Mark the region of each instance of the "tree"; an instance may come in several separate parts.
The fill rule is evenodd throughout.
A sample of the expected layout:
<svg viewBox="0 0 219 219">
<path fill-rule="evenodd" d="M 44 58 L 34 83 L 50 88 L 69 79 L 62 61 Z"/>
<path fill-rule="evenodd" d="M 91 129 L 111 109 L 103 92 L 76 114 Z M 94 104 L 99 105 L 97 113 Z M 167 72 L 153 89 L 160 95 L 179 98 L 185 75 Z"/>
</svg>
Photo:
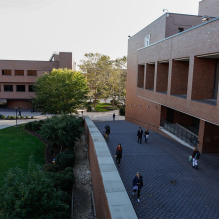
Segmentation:
<svg viewBox="0 0 219 219">
<path fill-rule="evenodd" d="M 28 168 L 28 174 L 24 173 L 21 169 L 17 167 L 9 171 L 3 185 L 0 189 L 0 218 L 4 219 L 25 218 L 45 218 L 49 219 L 56 218 L 69 218 L 69 205 L 62 201 L 62 193 L 57 190 L 53 188 L 53 182 L 46 177 L 45 173 L 41 170 L 41 166 L 36 164 L 31 156 Z"/>
<path fill-rule="evenodd" d="M 60 153 L 62 151 L 62 147 L 65 147 L 74 146 L 75 142 L 79 140 L 83 134 L 84 130 L 81 126 L 82 122 L 81 118 L 77 118 L 76 116 L 63 114 L 60 116 L 54 116 L 45 120 L 45 123 L 42 125 L 41 132 L 42 137 L 54 147 L 58 147 L 60 149 Z"/>
<path fill-rule="evenodd" d="M 34 90 L 36 93 L 36 97 L 32 101 L 35 108 L 43 114 L 50 113 L 56 114 L 65 113 L 71 113 L 76 111 L 74 110 L 80 106 L 80 105 L 84 103 L 85 96 L 88 92 L 87 81 L 82 73 L 78 71 L 74 71 L 64 68 L 66 69 L 53 69 L 53 71 L 49 73 L 46 73 L 40 77 L 36 79 L 34 86 Z"/>
<path fill-rule="evenodd" d="M 81 61 L 82 65 L 81 63 L 79 66 L 83 73 L 85 73 L 88 82 L 89 90 L 89 94 L 90 100 L 93 96 L 95 99 L 94 106 L 95 108 L 96 99 L 102 97 L 104 92 L 107 88 L 107 81 L 114 62 L 115 61 L 110 60 L 110 56 L 104 55 L 97 53 L 87 53 L 84 55 L 86 59 L 82 60 Z"/>
<path fill-rule="evenodd" d="M 115 60 L 111 60 L 109 56 L 104 55 L 97 53 L 95 54 L 93 53 L 85 54 L 85 59 L 80 61 L 83 62 L 79 66 L 82 71 L 86 75 L 88 83 L 90 90 L 89 94 L 90 98 L 94 97 L 96 103 L 96 98 L 108 98 L 112 96 L 113 100 L 117 97 L 125 97 L 126 89 L 126 56 L 119 58 Z"/>
</svg>

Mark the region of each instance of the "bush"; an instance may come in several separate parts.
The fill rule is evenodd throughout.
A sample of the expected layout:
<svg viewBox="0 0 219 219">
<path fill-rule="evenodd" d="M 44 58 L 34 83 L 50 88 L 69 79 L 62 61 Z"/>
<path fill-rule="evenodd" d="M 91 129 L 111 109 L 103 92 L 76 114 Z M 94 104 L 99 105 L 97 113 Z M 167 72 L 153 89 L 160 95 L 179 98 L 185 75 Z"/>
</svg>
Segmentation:
<svg viewBox="0 0 219 219">
<path fill-rule="evenodd" d="M 58 191 L 54 190 L 53 181 L 48 179 L 46 176 L 46 173 L 41 170 L 41 166 L 34 163 L 32 158 L 28 166 L 28 172 L 26 173 L 17 167 L 9 171 L 5 180 L 4 184 L 0 188 L 0 218 L 41 218 L 53 219 L 64 218 L 70 218 L 69 215 L 70 210 L 69 205 L 69 199 L 65 193 Z M 59 180 L 63 183 L 68 185 L 68 179 L 67 177 L 63 180 Z M 59 178 L 63 179 L 63 175 Z M 57 173 L 50 173 L 53 174 Z"/>
<path fill-rule="evenodd" d="M 50 148 L 49 151 L 49 152 L 52 156 L 54 153 L 54 148 Z M 39 134 L 40 134 L 40 133 L 39 132 Z"/>
<path fill-rule="evenodd" d="M 41 122 L 35 121 L 32 123 L 32 129 L 33 131 L 37 131 L 41 130 L 42 124 L 39 123 Z"/>
<path fill-rule="evenodd" d="M 6 119 L 6 117 L 7 116 L 3 115 L 2 119 Z"/>
<path fill-rule="evenodd" d="M 125 116 L 125 107 L 123 107 L 119 109 L 119 115 L 124 116 Z"/>
<path fill-rule="evenodd" d="M 68 151 L 64 151 L 66 152 L 63 152 L 57 155 L 56 158 L 56 164 L 59 165 L 64 168 L 69 167 L 73 168 L 74 158 L 75 160 L 75 155 L 73 151 L 72 152 Z"/>
<path fill-rule="evenodd" d="M 93 100 L 93 103 L 99 103 L 101 101 L 99 100 L 95 100 L 97 101 Z"/>
<path fill-rule="evenodd" d="M 24 119 L 24 116 L 19 117 L 22 119 Z"/>
<path fill-rule="evenodd" d="M 114 100 L 114 105 L 120 104 L 119 103 L 119 101 L 115 99 Z M 112 100 L 110 102 L 113 106 L 113 100 Z"/>
<path fill-rule="evenodd" d="M 10 116 L 10 119 L 16 119 L 16 117 L 14 116 Z"/>
<path fill-rule="evenodd" d="M 31 116 L 31 119 L 35 118 L 33 117 L 35 116 Z"/>
<path fill-rule="evenodd" d="M 64 171 L 67 175 L 67 173 L 72 172 L 73 174 L 73 168 L 71 167 L 67 167 L 67 169 L 66 167 Z"/>
<path fill-rule="evenodd" d="M 32 130 L 32 123 L 34 122 L 30 122 L 25 124 L 25 128 L 29 130 Z"/>
<path fill-rule="evenodd" d="M 50 164 L 52 163 L 48 164 L 45 164 L 43 167 L 43 171 L 48 172 L 56 172 L 54 173 L 58 172 L 59 168 L 59 166 L 54 164 Z"/>
<path fill-rule="evenodd" d="M 91 112 L 92 108 L 89 104 L 87 107 L 87 112 Z"/>
<path fill-rule="evenodd" d="M 56 145 L 61 148 L 56 148 L 58 149 L 62 149 L 63 145 L 65 147 L 74 146 L 75 142 L 81 139 L 82 133 L 83 135 L 84 129 L 80 126 L 82 126 L 82 119 L 72 115 L 66 115 L 62 114 L 61 116 L 54 116 L 45 120 L 45 123 L 42 125 L 41 132 L 42 137 L 51 145 L 54 147 Z"/>
<path fill-rule="evenodd" d="M 28 119 L 30 117 L 26 116 L 25 118 Z"/>
<path fill-rule="evenodd" d="M 59 194 L 61 198 L 61 201 L 69 205 L 71 204 L 71 196 L 66 192 L 59 190 L 61 191 L 58 191 Z"/>
<path fill-rule="evenodd" d="M 9 115 L 5 118 L 10 119 L 10 116 Z"/>
<path fill-rule="evenodd" d="M 0 119 L 3 119 L 3 115 L 0 114 Z"/>
<path fill-rule="evenodd" d="M 57 173 L 51 172 L 47 172 L 45 173 L 47 178 L 51 180 L 52 180 L 53 183 L 55 188 L 59 189 L 63 191 L 67 191 L 68 189 L 68 177 L 65 176 L 65 175 Z"/>
<path fill-rule="evenodd" d="M 70 172 L 66 174 L 66 176 L 68 180 L 68 190 L 72 190 L 72 186 L 74 182 L 74 173 L 72 172 Z"/>
</svg>

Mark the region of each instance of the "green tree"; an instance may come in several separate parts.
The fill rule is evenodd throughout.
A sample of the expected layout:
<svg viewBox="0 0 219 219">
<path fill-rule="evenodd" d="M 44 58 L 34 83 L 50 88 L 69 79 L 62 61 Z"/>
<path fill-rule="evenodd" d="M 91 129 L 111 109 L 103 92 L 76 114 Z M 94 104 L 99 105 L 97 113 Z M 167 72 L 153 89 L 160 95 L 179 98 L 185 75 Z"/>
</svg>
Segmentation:
<svg viewBox="0 0 219 219">
<path fill-rule="evenodd" d="M 74 146 L 75 142 L 79 140 L 83 134 L 84 130 L 81 126 L 82 122 L 81 118 L 77 118 L 76 116 L 63 114 L 60 116 L 54 116 L 45 120 L 45 122 L 42 126 L 41 130 L 41 134 L 46 141 L 50 143 L 53 147 L 59 147 L 61 153 L 63 147 L 65 147 Z"/>
<path fill-rule="evenodd" d="M 87 82 L 84 76 L 81 72 L 77 71 L 73 71 L 65 68 L 66 69 L 53 69 L 53 71 L 48 74 L 48 73 L 43 74 L 42 76 L 36 79 L 34 86 L 34 90 L 36 93 L 36 97 L 32 101 L 36 109 L 44 114 L 48 113 L 59 114 L 62 112 L 65 113 L 71 113 L 76 111 L 74 110 L 80 106 L 83 102 L 84 104 L 85 96 L 88 92 Z"/>
<path fill-rule="evenodd" d="M 4 219 L 25 218 L 44 218 L 48 219 L 57 218 L 70 218 L 69 212 L 70 213 L 68 204 L 62 201 L 62 193 L 57 190 L 53 187 L 53 182 L 45 177 L 45 173 L 41 170 L 41 166 L 34 163 L 33 158 L 30 158 L 28 169 L 28 174 L 24 173 L 21 169 L 17 167 L 9 171 L 6 177 L 3 185 L 0 189 L 0 218 Z"/>
<path fill-rule="evenodd" d="M 126 93 L 126 56 L 119 58 L 115 60 L 111 60 L 109 56 L 103 55 L 98 53 L 94 54 L 95 53 L 85 54 L 85 59 L 80 61 L 82 64 L 78 65 L 82 71 L 86 75 L 90 91 L 89 94 L 90 98 L 102 98 L 106 99 L 112 96 L 113 100 L 117 97 L 122 97 L 124 100 Z"/>
</svg>

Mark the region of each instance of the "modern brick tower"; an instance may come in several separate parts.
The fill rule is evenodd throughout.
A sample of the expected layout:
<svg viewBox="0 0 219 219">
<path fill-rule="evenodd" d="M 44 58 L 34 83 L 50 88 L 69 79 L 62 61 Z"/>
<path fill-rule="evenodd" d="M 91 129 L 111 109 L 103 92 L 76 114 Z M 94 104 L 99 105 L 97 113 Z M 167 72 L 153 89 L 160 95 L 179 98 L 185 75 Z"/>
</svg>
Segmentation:
<svg viewBox="0 0 219 219">
<path fill-rule="evenodd" d="M 154 131 L 162 133 L 160 129 L 161 123 L 169 124 L 179 127 L 187 133 L 193 133 L 198 139 L 199 143 L 198 148 L 202 153 L 215 152 L 219 153 L 219 98 L 218 91 L 219 69 L 219 0 L 204 0 L 200 2 L 199 15 L 187 15 L 171 13 L 167 12 L 155 21 L 133 36 L 128 39 L 127 74 L 126 120 L 147 128 Z"/>
</svg>

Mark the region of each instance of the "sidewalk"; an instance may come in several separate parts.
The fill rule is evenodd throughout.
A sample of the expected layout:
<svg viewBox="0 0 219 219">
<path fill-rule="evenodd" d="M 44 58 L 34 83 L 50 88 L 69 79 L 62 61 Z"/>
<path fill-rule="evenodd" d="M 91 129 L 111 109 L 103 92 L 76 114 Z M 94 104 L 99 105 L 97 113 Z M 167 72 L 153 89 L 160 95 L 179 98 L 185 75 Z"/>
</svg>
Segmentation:
<svg viewBox="0 0 219 219">
<path fill-rule="evenodd" d="M 147 144 L 137 144 L 137 134 L 138 126 L 126 121 L 108 121 L 107 124 L 112 128 L 108 145 L 112 155 L 114 158 L 116 145 L 121 142 L 123 149 L 123 157 L 121 162 L 121 166 L 118 170 L 139 219 L 156 218 L 172 218 L 195 219 L 200 218 L 215 219 L 219 219 L 219 154 L 202 154 L 199 161 L 199 170 L 194 170 L 191 163 L 188 158 L 192 153 L 192 149 L 186 147 L 170 139 L 149 130 L 150 136 Z M 144 182 L 144 186 L 141 191 L 140 203 L 137 202 L 137 197 L 132 195 L 132 180 L 138 170 L 141 172 Z M 95 123 L 101 133 L 106 122 L 96 121 Z"/>
</svg>

